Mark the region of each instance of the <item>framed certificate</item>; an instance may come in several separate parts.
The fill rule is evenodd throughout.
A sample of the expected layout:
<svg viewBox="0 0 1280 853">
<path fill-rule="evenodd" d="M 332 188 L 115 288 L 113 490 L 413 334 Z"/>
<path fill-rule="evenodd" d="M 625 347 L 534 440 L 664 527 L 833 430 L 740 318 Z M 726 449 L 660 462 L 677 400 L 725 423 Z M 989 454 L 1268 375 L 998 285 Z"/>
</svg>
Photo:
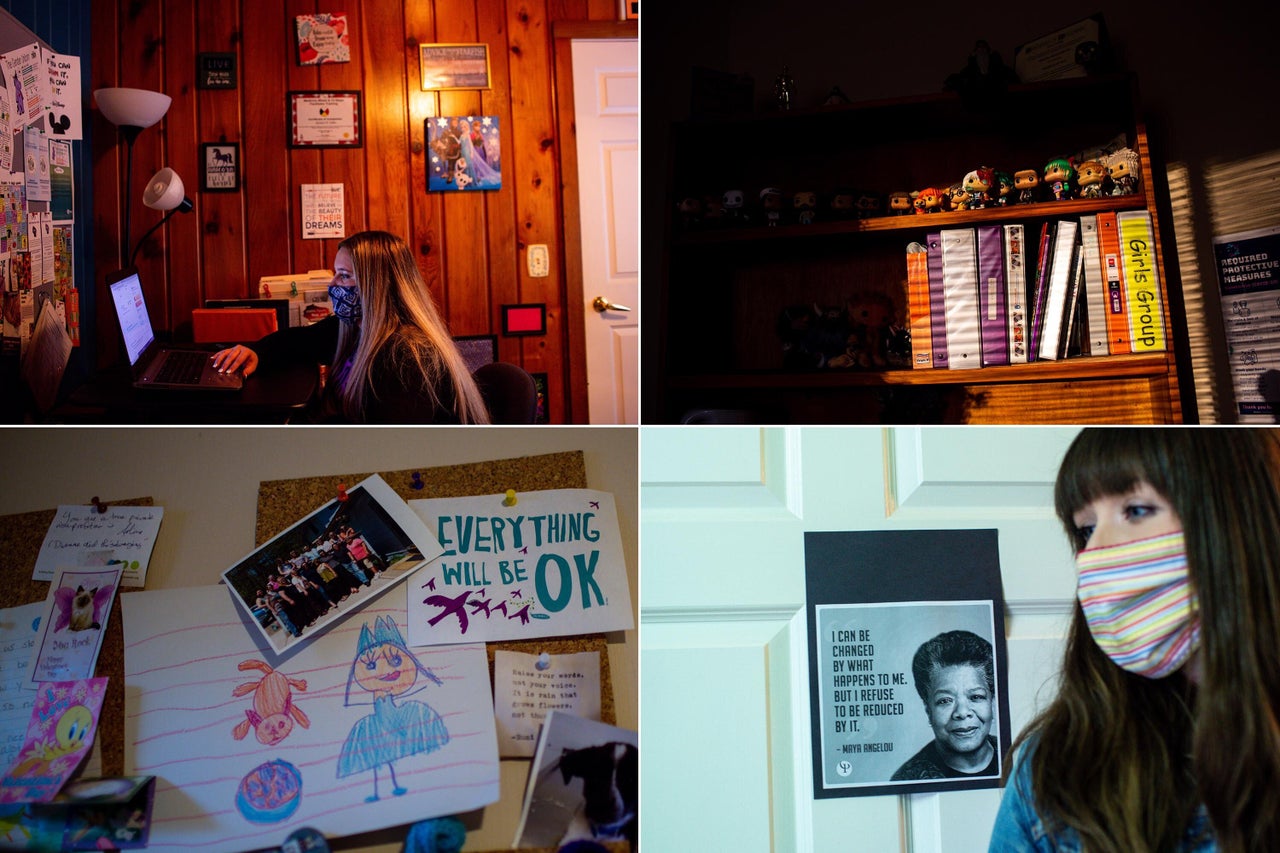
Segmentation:
<svg viewBox="0 0 1280 853">
<path fill-rule="evenodd" d="M 433 44 L 420 44 L 421 88 L 425 90 L 491 89 L 488 44 L 449 44 L 437 43 Z"/>
<path fill-rule="evenodd" d="M 297 148 L 345 147 L 362 147 L 361 95 L 358 91 L 296 91 L 287 93 L 290 128 L 290 147 Z"/>
</svg>

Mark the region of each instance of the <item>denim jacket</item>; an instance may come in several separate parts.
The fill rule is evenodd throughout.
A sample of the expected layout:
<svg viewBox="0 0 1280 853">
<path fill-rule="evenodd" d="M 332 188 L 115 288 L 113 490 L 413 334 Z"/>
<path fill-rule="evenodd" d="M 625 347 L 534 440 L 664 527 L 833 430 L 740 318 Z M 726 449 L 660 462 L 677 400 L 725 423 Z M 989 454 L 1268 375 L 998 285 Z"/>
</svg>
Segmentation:
<svg viewBox="0 0 1280 853">
<path fill-rule="evenodd" d="M 1022 749 L 1019 753 L 998 811 L 989 846 L 989 853 L 1079 853 L 1082 849 L 1079 837 L 1075 830 L 1069 827 L 1053 830 L 1035 809 L 1028 749 Z M 1197 811 L 1178 849 L 1179 853 L 1216 853 L 1218 847 L 1214 838 L 1206 809 L 1202 805 Z"/>
</svg>

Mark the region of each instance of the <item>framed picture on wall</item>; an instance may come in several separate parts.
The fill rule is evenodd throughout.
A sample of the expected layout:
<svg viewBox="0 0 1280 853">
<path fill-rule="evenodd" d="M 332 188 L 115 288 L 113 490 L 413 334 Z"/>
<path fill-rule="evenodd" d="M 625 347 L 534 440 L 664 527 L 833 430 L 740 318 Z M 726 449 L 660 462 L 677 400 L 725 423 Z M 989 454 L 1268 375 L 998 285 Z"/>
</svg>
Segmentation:
<svg viewBox="0 0 1280 853">
<path fill-rule="evenodd" d="M 203 143 L 202 147 L 202 190 L 207 192 L 236 191 L 240 188 L 239 171 L 239 143 Z"/>
<path fill-rule="evenodd" d="M 287 94 L 287 109 L 290 126 L 290 147 L 297 148 L 345 147 L 362 147 L 361 93 L 357 91 L 292 91 Z"/>
<path fill-rule="evenodd" d="M 455 336 L 454 340 L 470 372 L 474 373 L 480 366 L 497 361 L 497 335 L 471 335 L 469 336 Z"/>
<path fill-rule="evenodd" d="M 440 91 L 466 89 L 491 89 L 488 44 L 457 44 L 435 43 L 434 44 L 420 44 L 421 89 L 425 91 Z"/>
<path fill-rule="evenodd" d="M 496 190 L 501 188 L 501 148 L 498 116 L 441 116 L 425 119 L 425 133 L 429 150 L 428 171 L 428 191 Z"/>
</svg>

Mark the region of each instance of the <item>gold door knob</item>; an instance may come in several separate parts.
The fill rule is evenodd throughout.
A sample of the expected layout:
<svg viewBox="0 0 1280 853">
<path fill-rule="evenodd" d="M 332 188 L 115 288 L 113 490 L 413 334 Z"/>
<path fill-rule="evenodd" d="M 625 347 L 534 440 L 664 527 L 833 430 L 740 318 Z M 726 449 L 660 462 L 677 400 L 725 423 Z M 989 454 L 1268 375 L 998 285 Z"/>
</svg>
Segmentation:
<svg viewBox="0 0 1280 853">
<path fill-rule="evenodd" d="M 592 303 L 594 309 L 598 312 L 602 313 L 608 311 L 613 311 L 626 312 L 631 310 L 629 307 L 613 303 L 605 297 L 601 296 L 597 296 Z"/>
</svg>

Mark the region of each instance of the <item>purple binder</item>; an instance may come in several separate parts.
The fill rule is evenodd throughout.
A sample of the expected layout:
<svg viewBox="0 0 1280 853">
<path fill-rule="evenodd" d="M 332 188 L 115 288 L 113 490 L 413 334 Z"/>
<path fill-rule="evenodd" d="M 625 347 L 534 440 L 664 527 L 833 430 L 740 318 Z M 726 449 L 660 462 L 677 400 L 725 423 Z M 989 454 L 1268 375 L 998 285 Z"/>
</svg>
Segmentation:
<svg viewBox="0 0 1280 853">
<path fill-rule="evenodd" d="M 1009 364 L 1007 313 L 1006 305 L 1007 289 L 1005 278 L 1002 228 L 998 224 L 977 227 L 977 242 L 982 363 L 983 367 Z"/>
</svg>

